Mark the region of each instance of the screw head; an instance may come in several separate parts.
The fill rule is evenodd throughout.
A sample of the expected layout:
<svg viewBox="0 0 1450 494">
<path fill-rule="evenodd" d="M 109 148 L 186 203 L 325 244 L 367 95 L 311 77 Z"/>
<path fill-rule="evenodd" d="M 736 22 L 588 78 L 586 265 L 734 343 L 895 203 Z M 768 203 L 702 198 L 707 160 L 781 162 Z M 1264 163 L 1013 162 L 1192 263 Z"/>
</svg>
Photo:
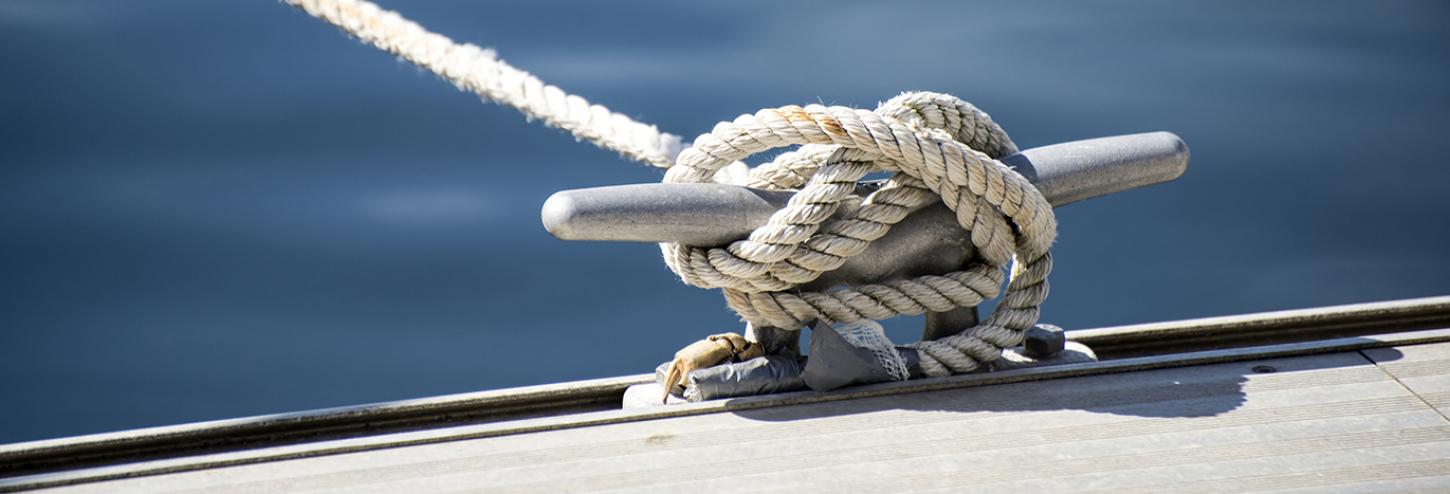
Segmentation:
<svg viewBox="0 0 1450 494">
<path fill-rule="evenodd" d="M 1058 326 L 1047 324 L 1037 324 L 1025 331 L 1024 354 L 1033 358 L 1047 358 L 1064 350 L 1066 341 L 1064 330 Z"/>
</svg>

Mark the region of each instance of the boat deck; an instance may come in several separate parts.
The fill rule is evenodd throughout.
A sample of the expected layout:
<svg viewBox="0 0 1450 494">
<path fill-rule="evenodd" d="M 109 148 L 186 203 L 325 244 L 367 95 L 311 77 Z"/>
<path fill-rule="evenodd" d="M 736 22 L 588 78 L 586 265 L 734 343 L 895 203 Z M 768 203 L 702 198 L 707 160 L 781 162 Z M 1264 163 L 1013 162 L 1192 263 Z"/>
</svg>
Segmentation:
<svg viewBox="0 0 1450 494">
<path fill-rule="evenodd" d="M 0 488 L 54 487 L 59 492 L 679 492 L 1114 492 L 1450 492 L 1450 330 L 1440 329 L 1129 358 L 860 387 L 833 393 L 807 392 L 638 409 L 592 411 L 199 454 L 0 479 Z"/>
</svg>

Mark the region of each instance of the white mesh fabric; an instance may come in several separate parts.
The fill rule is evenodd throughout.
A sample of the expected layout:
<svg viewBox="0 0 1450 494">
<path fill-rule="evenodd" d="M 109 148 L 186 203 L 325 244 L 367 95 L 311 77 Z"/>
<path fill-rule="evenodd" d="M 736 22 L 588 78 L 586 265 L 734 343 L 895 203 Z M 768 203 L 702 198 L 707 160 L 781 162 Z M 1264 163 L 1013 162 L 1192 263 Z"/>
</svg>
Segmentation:
<svg viewBox="0 0 1450 494">
<path fill-rule="evenodd" d="M 900 381 L 909 379 L 909 372 L 905 361 L 885 334 L 884 329 L 879 323 L 866 319 L 834 327 L 838 333 L 853 346 L 869 350 L 876 358 L 878 362 L 891 376 L 893 380 Z"/>
</svg>

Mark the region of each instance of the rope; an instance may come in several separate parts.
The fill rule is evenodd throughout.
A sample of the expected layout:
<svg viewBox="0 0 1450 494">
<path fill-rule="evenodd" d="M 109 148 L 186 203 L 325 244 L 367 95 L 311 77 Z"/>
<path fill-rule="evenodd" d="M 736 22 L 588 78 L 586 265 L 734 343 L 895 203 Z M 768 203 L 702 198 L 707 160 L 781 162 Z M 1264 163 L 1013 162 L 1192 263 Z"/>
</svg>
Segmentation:
<svg viewBox="0 0 1450 494">
<path fill-rule="evenodd" d="M 1050 205 L 1035 187 L 997 159 L 1017 152 L 1007 134 L 986 113 L 951 95 L 926 92 L 905 93 L 882 104 L 874 111 L 819 105 L 767 109 L 718 124 L 681 152 L 679 138 L 568 93 L 498 59 L 492 51 L 455 42 L 364 0 L 283 0 L 367 43 L 436 73 L 459 88 L 516 110 L 632 159 L 666 169 L 665 183 L 715 182 L 743 165 L 734 165 L 751 154 L 791 145 L 801 146 L 749 171 L 747 186 L 797 191 L 786 205 L 747 238 L 719 248 L 661 244 L 667 266 L 691 286 L 721 289 L 729 306 L 752 324 L 795 330 L 816 319 L 849 322 L 973 306 L 996 297 L 1003 282 L 1003 266 L 1013 267 L 1001 303 L 981 324 L 950 337 L 916 343 L 924 372 L 932 376 L 969 372 L 1000 357 L 1001 349 L 1021 343 L 1024 331 L 1038 320 L 1039 306 L 1047 296 L 1056 221 Z M 820 292 L 800 292 L 796 287 L 836 268 L 880 238 L 912 212 L 939 199 L 952 209 L 976 248 L 978 259 L 960 271 L 885 283 L 842 287 Z M 895 174 L 848 216 L 831 218 L 862 177 L 881 170 Z"/>
<path fill-rule="evenodd" d="M 462 90 L 472 92 L 487 100 L 515 108 L 528 118 L 542 120 L 546 125 L 566 130 L 579 139 L 586 140 L 602 148 L 615 151 L 628 158 L 662 168 L 669 167 L 681 148 L 680 136 L 661 132 L 654 126 L 641 123 L 578 96 L 570 94 L 498 59 L 495 53 L 472 44 L 459 44 L 444 36 L 431 32 L 391 11 L 384 10 L 372 3 L 360 0 L 282 0 L 313 16 L 340 28 L 353 37 L 433 72 Z"/>
<path fill-rule="evenodd" d="M 720 249 L 663 244 L 666 262 L 689 285 L 722 289 L 730 306 L 750 322 L 784 328 L 798 328 L 814 318 L 848 322 L 972 306 L 996 295 L 1001 266 L 1013 261 L 1013 273 L 1002 303 L 982 324 L 950 337 L 916 344 L 925 373 L 935 376 L 971 371 L 999 357 L 1002 348 L 1015 346 L 1038 317 L 1038 306 L 1045 300 L 1056 226 L 1051 206 L 1033 185 L 995 158 L 1017 152 L 1014 144 L 989 116 L 960 99 L 940 93 L 906 93 L 881 105 L 875 112 L 842 107 L 790 106 L 765 110 L 718 124 L 710 133 L 699 136 L 666 173 L 666 183 L 710 182 L 720 168 L 758 152 L 789 145 L 808 145 L 752 171 L 752 185 L 792 186 L 805 182 L 787 204 L 747 238 Z M 917 206 L 938 197 L 955 212 L 984 263 L 944 275 L 810 293 L 793 293 L 794 286 L 810 281 L 861 251 Z M 855 213 L 836 222 L 826 222 L 862 177 L 880 169 L 896 173 L 883 188 L 867 197 Z"/>
</svg>

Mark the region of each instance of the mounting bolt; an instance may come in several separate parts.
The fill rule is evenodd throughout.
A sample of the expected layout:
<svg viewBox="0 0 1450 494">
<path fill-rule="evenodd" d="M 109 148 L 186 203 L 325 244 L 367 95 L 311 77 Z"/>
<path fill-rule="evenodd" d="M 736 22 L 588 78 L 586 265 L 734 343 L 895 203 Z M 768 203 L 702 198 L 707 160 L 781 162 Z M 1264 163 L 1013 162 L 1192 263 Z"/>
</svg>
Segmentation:
<svg viewBox="0 0 1450 494">
<path fill-rule="evenodd" d="M 1064 350 L 1066 341 L 1064 330 L 1058 326 L 1047 324 L 1037 324 L 1025 331 L 1024 352 L 1026 356 L 1038 359 L 1050 357 Z"/>
</svg>

